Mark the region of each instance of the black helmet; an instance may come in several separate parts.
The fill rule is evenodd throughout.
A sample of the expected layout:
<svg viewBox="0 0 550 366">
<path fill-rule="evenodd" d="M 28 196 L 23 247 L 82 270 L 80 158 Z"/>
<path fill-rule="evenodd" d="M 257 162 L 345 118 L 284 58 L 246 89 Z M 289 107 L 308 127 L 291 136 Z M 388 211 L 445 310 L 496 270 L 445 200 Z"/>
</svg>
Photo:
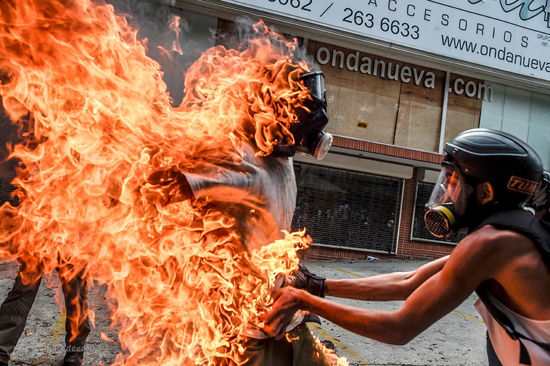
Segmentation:
<svg viewBox="0 0 550 366">
<path fill-rule="evenodd" d="M 427 205 L 428 210 L 424 217 L 427 229 L 436 237 L 451 236 L 463 228 L 474 229 L 489 215 L 495 211 L 522 207 L 531 200 L 541 184 L 543 171 L 540 159 L 534 150 L 517 138 L 505 132 L 487 129 L 473 129 L 461 133 L 446 145 L 442 168 Z M 476 189 L 480 182 L 489 182 L 493 188 L 494 198 L 490 203 L 481 205 L 477 202 Z"/>
<path fill-rule="evenodd" d="M 536 192 L 542 181 L 543 173 L 542 163 L 537 153 L 526 143 L 514 136 L 502 131 L 479 128 L 465 131 L 454 138 L 444 149 L 446 153 L 443 164 L 448 163 L 455 165 L 460 168 L 466 179 L 474 187 L 480 182 L 487 181 L 493 186 L 495 198 L 495 204 L 502 208 L 513 208 L 522 207 Z"/>
</svg>

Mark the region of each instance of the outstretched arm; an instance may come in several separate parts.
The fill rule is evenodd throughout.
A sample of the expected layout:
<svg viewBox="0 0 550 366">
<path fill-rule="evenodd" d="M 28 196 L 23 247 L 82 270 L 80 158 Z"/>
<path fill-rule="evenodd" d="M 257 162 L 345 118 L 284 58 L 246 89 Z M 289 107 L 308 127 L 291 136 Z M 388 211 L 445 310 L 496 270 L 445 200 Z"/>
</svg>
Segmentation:
<svg viewBox="0 0 550 366">
<path fill-rule="evenodd" d="M 154 192 L 154 197 L 158 198 L 160 202 L 159 203 L 163 206 L 167 204 L 188 200 L 194 197 L 191 187 L 185 175 L 175 169 L 169 169 L 171 170 L 158 171 L 150 175 L 147 182 L 149 184 L 143 189 L 143 193 L 151 195 L 151 192 Z"/>
<path fill-rule="evenodd" d="M 250 181 L 254 171 L 248 172 L 243 172 L 228 163 L 218 165 L 206 164 L 196 169 L 200 173 L 194 173 L 183 171 L 177 168 L 155 172 L 150 176 L 143 192 L 154 192 L 156 197 L 160 197 L 160 201 L 161 205 L 183 201 L 196 198 L 208 197 L 215 201 L 234 202 L 240 202 L 243 198 L 247 196 L 250 188 Z"/>
<path fill-rule="evenodd" d="M 398 272 L 357 279 L 348 279 L 336 280 L 326 279 L 324 295 L 330 296 L 360 300 L 373 301 L 385 301 L 404 300 L 408 298 L 410 294 L 428 279 L 441 270 L 449 258 L 448 256 L 430 262 L 411 272 Z"/>
<path fill-rule="evenodd" d="M 395 311 L 378 311 L 344 305 L 311 295 L 304 291 L 286 287 L 274 292 L 273 296 L 275 301 L 270 311 L 259 318 L 265 322 L 264 331 L 276 337 L 284 336 L 284 325 L 288 323 L 292 314 L 298 309 L 312 312 L 350 331 L 381 342 L 403 345 L 407 343 L 435 322 L 451 311 L 462 302 L 483 282 L 495 276 L 505 263 L 504 256 L 497 253 L 504 251 L 503 241 L 490 238 L 489 244 L 483 228 L 467 237 L 457 246 L 440 271 L 435 273 L 419 286 L 407 299 L 402 307 Z"/>
<path fill-rule="evenodd" d="M 264 157 L 257 156 L 251 144 L 245 144 L 243 153 L 226 156 L 220 159 L 210 158 L 195 162 L 192 167 L 184 166 L 179 166 L 166 170 L 153 173 L 149 178 L 144 188 L 144 193 L 150 192 L 154 194 L 159 194 L 165 200 L 164 204 L 178 202 L 190 199 L 208 198 L 213 201 L 221 202 L 238 203 L 248 199 L 262 200 L 262 189 L 266 186 L 265 181 L 271 177 L 272 172 L 268 171 Z"/>
</svg>

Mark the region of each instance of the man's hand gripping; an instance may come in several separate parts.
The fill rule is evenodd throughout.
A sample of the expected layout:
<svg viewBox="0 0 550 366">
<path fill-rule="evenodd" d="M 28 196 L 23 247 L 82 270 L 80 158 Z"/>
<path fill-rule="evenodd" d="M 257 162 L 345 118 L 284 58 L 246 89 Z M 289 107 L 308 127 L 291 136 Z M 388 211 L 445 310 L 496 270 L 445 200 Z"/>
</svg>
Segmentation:
<svg viewBox="0 0 550 366">
<path fill-rule="evenodd" d="M 309 296 L 305 291 L 315 296 L 324 297 L 325 287 L 325 278 L 316 275 L 312 273 L 303 265 L 299 263 L 299 269 L 288 277 L 287 286 L 273 292 L 272 297 L 274 301 L 270 311 L 265 314 L 260 315 L 259 319 L 266 324 L 262 329 L 268 334 L 278 339 L 284 338 L 288 326 L 292 320 L 295 313 L 302 308 L 302 300 L 303 296 Z"/>
</svg>

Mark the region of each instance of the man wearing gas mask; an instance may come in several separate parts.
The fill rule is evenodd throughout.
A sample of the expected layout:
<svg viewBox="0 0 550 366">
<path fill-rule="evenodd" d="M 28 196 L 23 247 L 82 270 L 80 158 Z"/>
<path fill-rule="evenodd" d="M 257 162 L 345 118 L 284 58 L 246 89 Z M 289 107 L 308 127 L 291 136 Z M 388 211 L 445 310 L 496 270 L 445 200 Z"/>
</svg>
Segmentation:
<svg viewBox="0 0 550 366">
<path fill-rule="evenodd" d="M 313 312 L 355 333 L 386 343 L 404 345 L 461 303 L 475 290 L 481 297 L 475 305 L 488 327 L 488 353 L 490 366 L 501 365 L 550 365 L 550 230 L 547 222 L 535 217 L 531 211 L 524 209 L 540 189 L 543 178 L 542 164 L 537 154 L 524 142 L 504 132 L 485 129 L 473 129 L 460 134 L 447 145 L 440 175 L 432 193 L 425 218 L 427 228 L 435 235 L 441 237 L 453 235 L 460 230 L 467 230 L 469 235 L 458 244 L 451 255 L 434 261 L 410 273 L 395 273 L 360 279 L 340 280 L 323 279 L 313 275 L 306 279 L 308 292 L 292 288 L 279 289 L 274 295 L 276 300 L 272 309 L 264 318 L 267 324 L 264 330 L 277 338 L 295 310 L 299 309 Z M 396 311 L 386 312 L 354 308 L 323 299 L 324 295 L 373 301 L 405 300 L 404 305 Z"/>
<path fill-rule="evenodd" d="M 175 169 L 157 172 L 150 176 L 146 189 L 162 192 L 166 204 L 192 199 L 208 198 L 208 207 L 218 210 L 225 216 L 234 219 L 242 249 L 250 252 L 283 238 L 283 230 L 290 231 L 296 203 L 297 192 L 292 157 L 297 153 L 308 154 L 320 160 L 324 158 L 332 144 L 332 135 L 322 131 L 329 121 L 326 111 L 326 96 L 323 73 L 319 71 L 302 73 L 300 80 L 308 90 L 311 98 L 301 102 L 294 110 L 298 120 L 288 128 L 290 133 L 279 139 L 277 143 L 271 145 L 264 136 L 256 136 L 243 146 L 244 152 L 242 161 L 233 162 L 230 158 L 200 163 L 192 172 Z M 285 331 L 289 334 L 288 339 L 276 340 L 252 324 L 246 330 L 247 341 L 243 345 L 242 363 L 246 366 L 329 366 L 328 362 L 317 347 L 311 333 L 304 322 L 306 314 L 298 311 Z M 223 359 L 216 363 L 222 365 L 233 365 L 232 361 Z"/>
</svg>

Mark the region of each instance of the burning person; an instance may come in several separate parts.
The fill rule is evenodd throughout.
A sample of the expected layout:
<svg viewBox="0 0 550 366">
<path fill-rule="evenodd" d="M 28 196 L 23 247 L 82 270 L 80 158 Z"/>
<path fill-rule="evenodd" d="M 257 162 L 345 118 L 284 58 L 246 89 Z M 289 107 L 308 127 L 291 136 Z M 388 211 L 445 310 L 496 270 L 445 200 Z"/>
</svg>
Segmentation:
<svg viewBox="0 0 550 366">
<path fill-rule="evenodd" d="M 69 2 L 56 1 L 9 0 L 0 4 L 0 69 L 5 76 L 0 89 L 3 105 L 13 122 L 32 112 L 34 119 L 31 128 L 38 142 L 35 146 L 14 145 L 12 156 L 21 160 L 24 168 L 13 181 L 20 204 L 17 208 L 5 203 L 1 209 L 12 212 L 14 218 L 0 222 L 0 258 L 7 259 L 25 257 L 28 252 L 41 261 L 43 274 L 54 271 L 58 257 L 72 269 L 67 280 L 82 272 L 91 282 L 108 285 L 107 295 L 112 301 L 112 323 L 119 328 L 118 339 L 125 353 L 118 356 L 114 365 L 227 364 L 244 362 L 267 365 L 270 357 L 254 351 L 258 344 L 268 344 L 278 354 L 288 356 L 286 361 L 270 360 L 278 364 L 322 364 L 326 362 L 301 322 L 303 314 L 298 314 L 289 328 L 291 343 L 279 343 L 266 337 L 259 327 L 258 317 L 271 303 L 270 293 L 298 266 L 297 250 L 305 247 L 310 239 L 302 232 L 289 233 L 296 195 L 291 156 L 299 150 L 322 158 L 330 145 L 330 135 L 321 132 L 327 122 L 324 100 L 323 76 L 298 55 L 298 47 L 261 23 L 254 25 L 255 37 L 237 51 L 218 46 L 206 51 L 185 74 L 185 96 L 180 107 L 172 108 L 159 65 L 147 56 L 146 44 L 122 16 L 116 15 L 111 6 L 82 0 Z M 333 362 L 344 363 L 332 354 Z M 292 347 L 300 347 L 300 351 L 291 353 Z"/>
<path fill-rule="evenodd" d="M 7 366 L 11 356 L 25 328 L 28 316 L 39 289 L 43 274 L 40 268 L 40 261 L 33 257 L 31 252 L 18 258 L 20 267 L 12 286 L 6 297 L 0 306 L 0 366 Z M 91 328 L 87 313 L 88 305 L 87 280 L 82 277 L 82 273 L 70 276 L 71 280 L 65 282 L 65 274 L 72 269 L 60 262 L 56 268 L 64 297 L 64 304 L 66 311 L 65 334 L 65 354 L 63 366 L 78 366 L 82 364 L 86 340 Z M 9 153 L 5 147 L 17 143 L 29 145 L 35 143 L 33 136 L 29 132 L 27 118 L 16 127 L 11 125 L 0 107 L 0 128 L 4 134 L 4 146 L 0 146 L 0 187 L 4 184 L 9 187 L 7 191 L 0 190 L 0 204 L 9 201 L 12 206 L 17 206 L 17 200 L 13 200 L 8 193 L 14 189 L 9 182 L 17 175 L 18 163 L 15 159 L 8 159 Z M 10 220 L 10 216 L 9 212 L 0 212 L 0 220 Z M 28 116 L 28 120 L 32 121 L 32 116 Z"/>
<path fill-rule="evenodd" d="M 201 209 L 218 211 L 233 221 L 226 227 L 214 227 L 213 232 L 236 228 L 232 239 L 234 256 L 239 256 L 246 252 L 252 253 L 267 245 L 283 238 L 283 231 L 289 231 L 295 207 L 297 192 L 292 161 L 292 157 L 297 150 L 322 159 L 328 150 L 332 139 L 331 135 L 322 131 L 328 122 L 324 86 L 324 75 L 320 72 L 306 72 L 286 66 L 274 72 L 288 74 L 287 78 L 306 87 L 311 99 L 307 100 L 297 110 L 290 104 L 288 110 L 282 109 L 276 113 L 295 113 L 298 118 L 287 127 L 278 121 L 264 118 L 261 108 L 253 114 L 251 118 L 258 118 L 253 137 L 242 145 L 242 160 L 235 161 L 232 156 L 218 157 L 209 161 L 203 161 L 191 170 L 175 167 L 169 170 L 153 173 L 144 189 L 146 195 L 156 192 L 160 195 L 159 199 L 167 204 L 184 200 L 198 201 L 206 199 L 206 205 Z M 317 348 L 310 332 L 303 323 L 304 313 L 297 313 L 289 329 L 289 340 L 276 340 L 254 326 L 246 327 L 242 333 L 247 337 L 243 342 L 244 350 L 240 361 L 248 360 L 244 365 L 329 365 Z M 251 262 L 242 265 L 254 276 L 257 266 Z M 209 95 L 204 95 L 205 102 Z"/>
<path fill-rule="evenodd" d="M 208 233 L 213 235 L 230 236 L 232 256 L 246 258 L 246 253 L 254 253 L 267 245 L 283 238 L 283 231 L 289 231 L 295 207 L 297 191 L 291 157 L 298 151 L 322 159 L 330 147 L 332 136 L 322 131 L 327 123 L 324 76 L 320 71 L 309 72 L 289 62 L 261 72 L 267 74 L 267 80 L 284 80 L 294 85 L 294 92 L 266 88 L 266 84 L 256 84 L 253 89 L 251 111 L 245 118 L 243 129 L 248 136 L 238 145 L 239 159 L 230 154 L 223 156 L 215 154 L 207 159 L 202 155 L 198 163 L 192 167 L 175 166 L 170 169 L 153 173 L 142 191 L 144 195 L 166 204 L 190 200 L 195 205 L 203 201 L 202 212 L 215 211 L 232 220 L 224 227 L 213 227 Z M 276 341 L 259 328 L 250 324 L 240 332 L 239 337 L 246 336 L 239 343 L 243 348 L 236 360 L 247 365 L 329 365 L 304 323 L 304 313 L 298 312 L 288 328 L 288 338 Z M 201 84 L 188 75 L 187 83 L 198 87 L 186 90 L 187 94 L 182 103 L 187 108 L 197 105 L 203 108 L 208 104 L 211 93 L 218 94 L 217 83 L 206 79 L 201 75 Z M 254 276 L 262 277 L 252 260 L 245 259 L 241 267 Z M 235 361 L 218 360 L 217 364 L 230 364 Z M 275 286 L 279 287 L 284 280 L 281 276 Z M 257 48 L 257 44 L 250 42 L 250 47 Z M 208 85 L 211 89 L 205 90 L 203 84 Z M 264 104 L 267 100 L 275 103 Z M 258 52 L 259 48 L 248 52 Z"/>
</svg>

